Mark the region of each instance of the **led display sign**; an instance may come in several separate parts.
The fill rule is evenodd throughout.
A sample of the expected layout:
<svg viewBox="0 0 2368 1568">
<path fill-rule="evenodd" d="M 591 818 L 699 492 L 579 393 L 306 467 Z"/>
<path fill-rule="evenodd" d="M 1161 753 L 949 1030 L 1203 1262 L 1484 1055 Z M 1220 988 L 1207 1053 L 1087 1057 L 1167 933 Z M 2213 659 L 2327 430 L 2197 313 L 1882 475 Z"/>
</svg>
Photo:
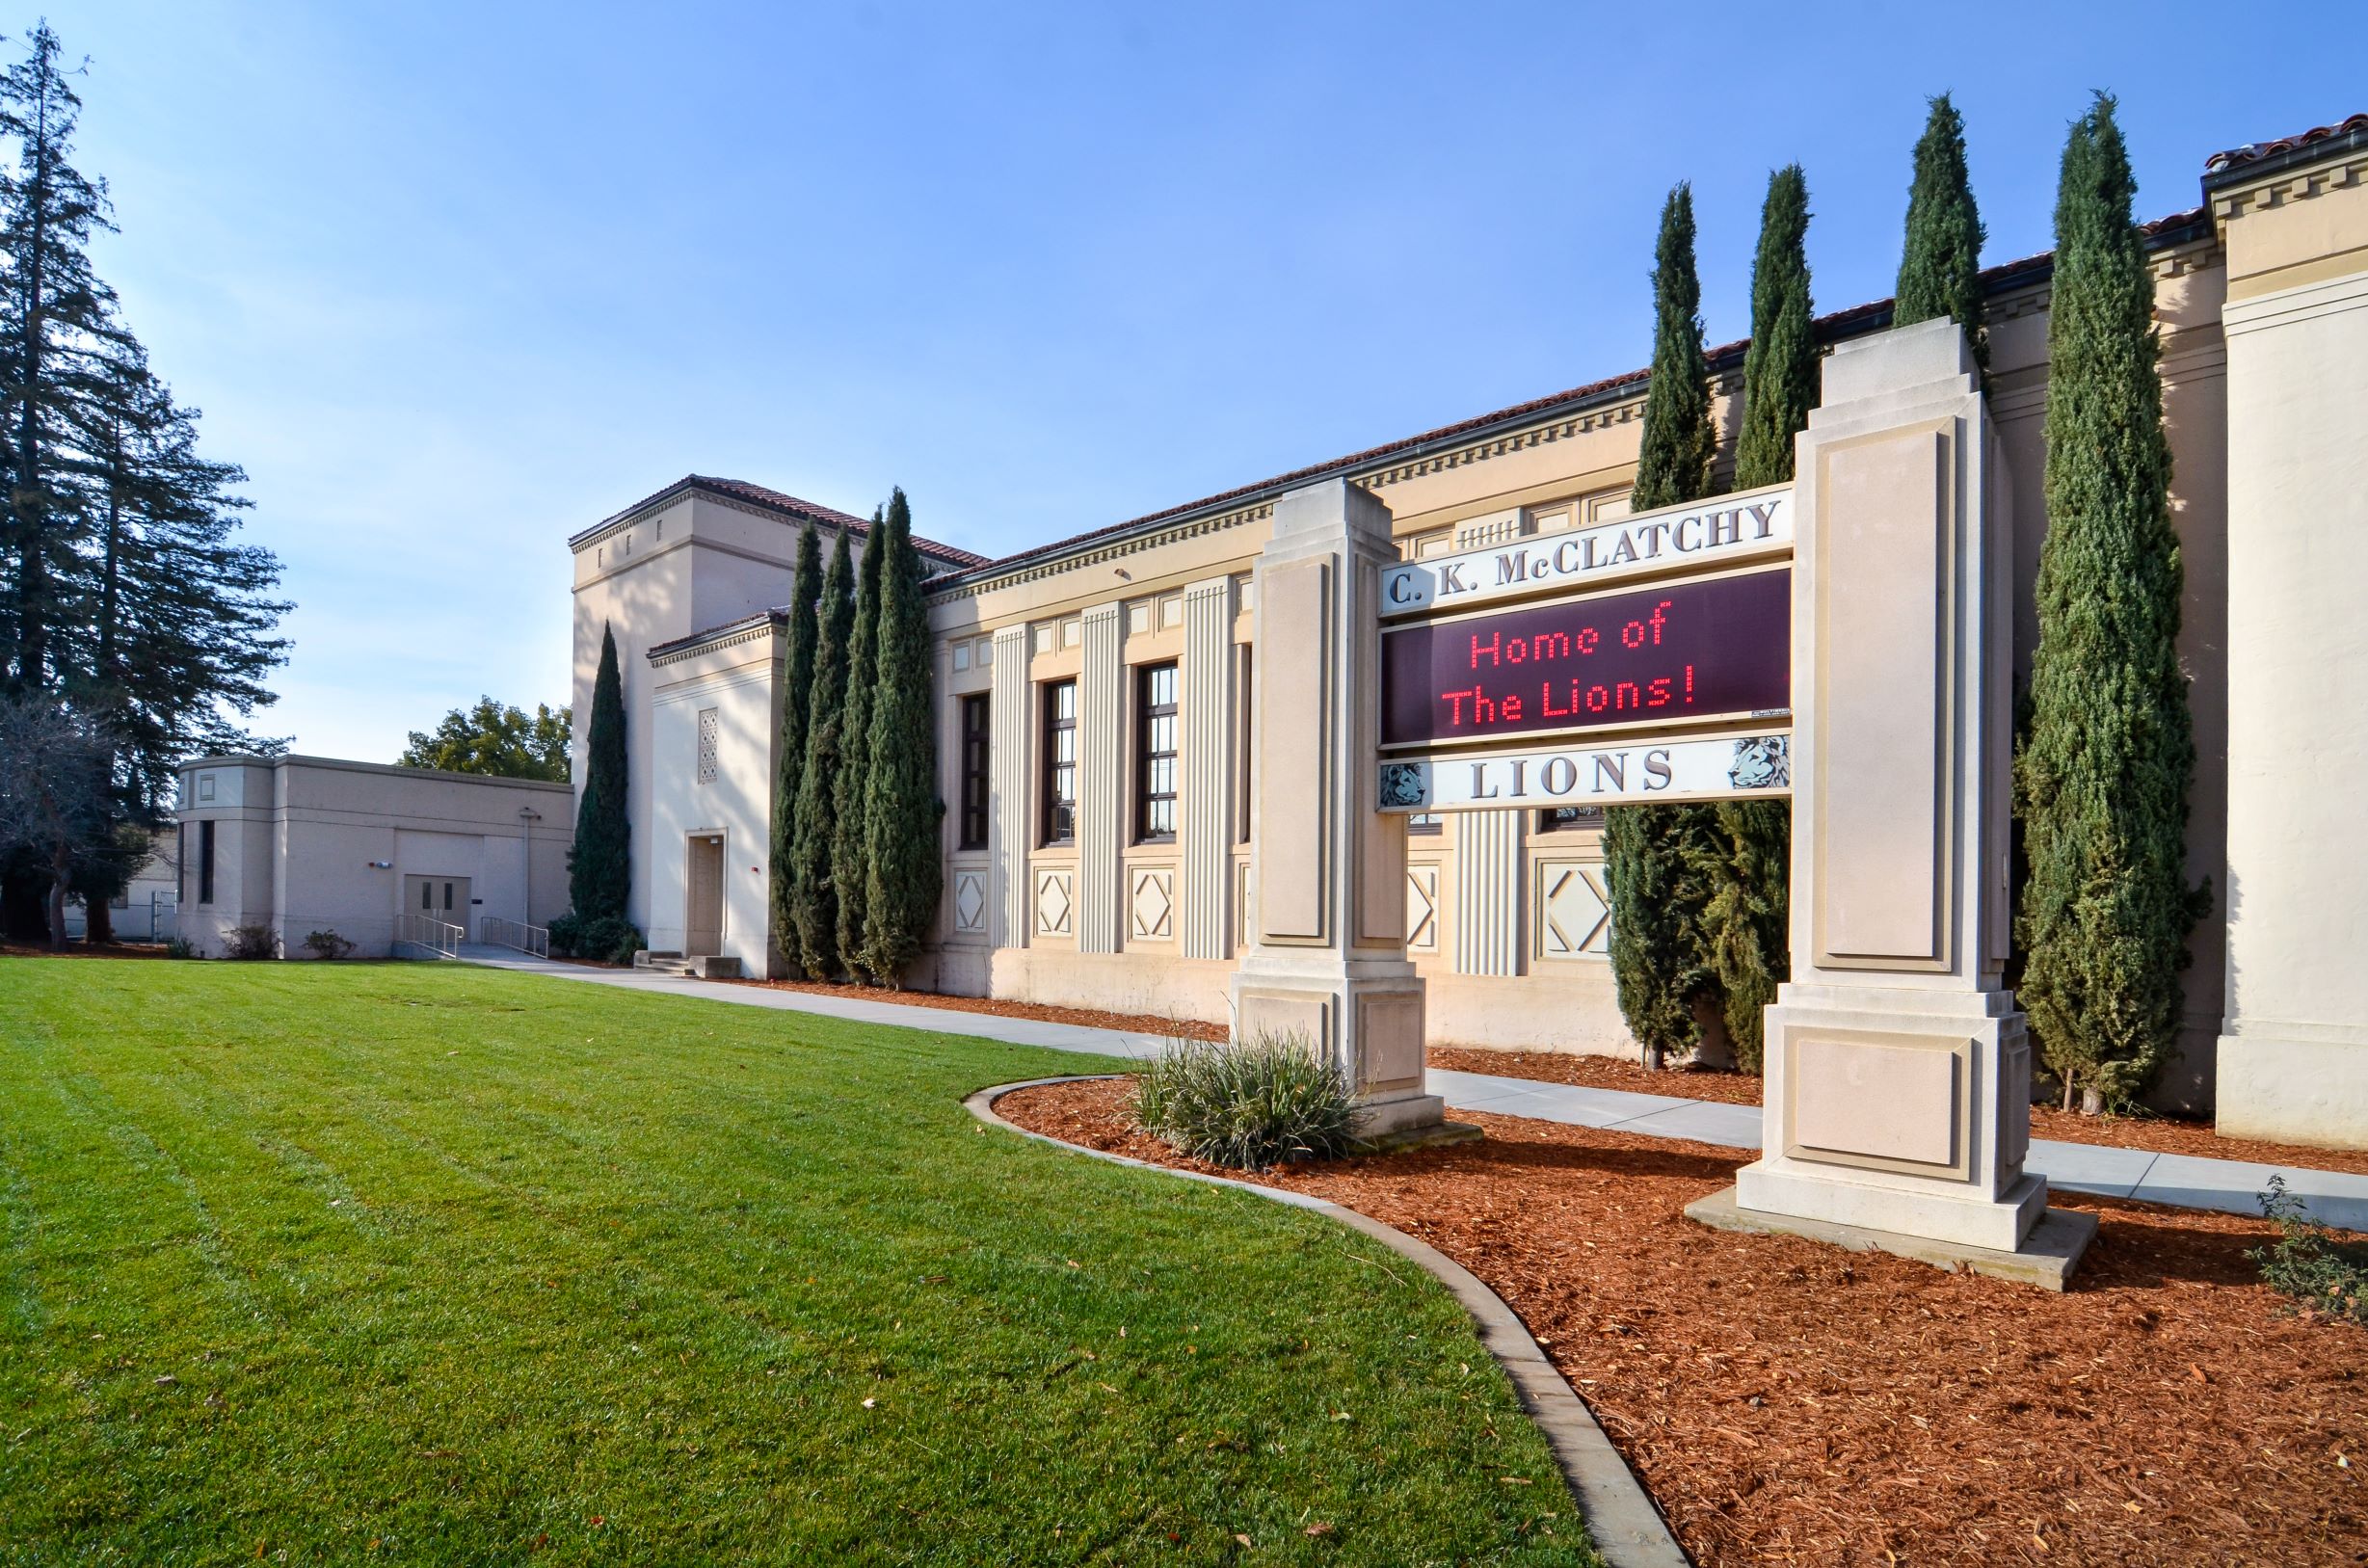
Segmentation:
<svg viewBox="0 0 2368 1568">
<path fill-rule="evenodd" d="M 1535 733 L 1786 714 L 1791 706 L 1791 570 L 1784 568 L 1528 606 L 1385 630 L 1382 639 L 1382 747 L 1422 747 Z"/>
</svg>

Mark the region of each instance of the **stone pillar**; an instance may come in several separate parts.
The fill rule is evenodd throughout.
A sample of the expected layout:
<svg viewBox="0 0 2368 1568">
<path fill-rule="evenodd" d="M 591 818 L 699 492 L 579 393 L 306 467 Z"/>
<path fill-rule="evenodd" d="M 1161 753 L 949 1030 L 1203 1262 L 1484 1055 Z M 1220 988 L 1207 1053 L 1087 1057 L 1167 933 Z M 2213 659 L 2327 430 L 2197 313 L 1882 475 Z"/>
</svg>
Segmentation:
<svg viewBox="0 0 2368 1568">
<path fill-rule="evenodd" d="M 1024 622 L 994 632 L 990 717 L 989 860 L 991 878 L 990 943 L 996 947 L 1025 947 L 1031 927 L 1028 855 L 1033 839 L 1031 752 L 1033 733 L 1029 626 Z"/>
<path fill-rule="evenodd" d="M 1263 671 L 1255 717 L 1257 753 L 1255 912 L 1249 948 L 1233 979 L 1237 1025 L 1246 1037 L 1264 1032 L 1304 1036 L 1344 1073 L 1364 1105 L 1360 1129 L 1372 1137 L 1439 1126 L 1443 1102 L 1427 1092 L 1423 1057 L 1423 985 L 1404 953 L 1405 835 L 1404 820 L 1376 811 L 1379 668 L 1378 574 L 1397 558 L 1387 506 L 1363 490 L 1335 479 L 1288 493 L 1275 502 L 1271 538 L 1255 570 L 1256 644 Z"/>
<path fill-rule="evenodd" d="M 1794 571 L 1792 977 L 1768 1011 L 1764 1157 L 1738 1173 L 1740 1209 L 2000 1252 L 2017 1250 L 2045 1211 L 2044 1181 L 2023 1169 L 2029 1130 L 2030 1050 L 2023 1018 L 2001 980 L 2008 941 L 2010 544 L 2005 477 L 1971 356 L 1956 326 L 1940 319 L 1841 345 L 1824 362 L 1823 402 L 1796 441 L 1798 529 Z"/>
<path fill-rule="evenodd" d="M 2224 1135 L 2368 1149 L 2368 970 L 2358 946 L 2368 923 L 2368 822 L 2357 803 L 2368 764 L 2368 623 L 2359 616 L 2357 585 L 2368 560 L 2368 135 L 2358 130 L 2208 173 L 2205 185 L 2226 252 L 2227 533 L 2227 872 L 2214 887 L 2226 912 L 2227 1009 L 2217 1050 L 2217 1128 Z"/>
<path fill-rule="evenodd" d="M 1079 953 L 1115 953 L 1120 949 L 1121 895 L 1121 851 L 1130 829 L 1125 768 L 1128 702 L 1125 684 L 1123 604 L 1115 601 L 1087 609 L 1082 615 L 1082 661 L 1078 691 L 1078 757 L 1077 823 L 1078 866 L 1077 943 Z"/>
<path fill-rule="evenodd" d="M 1184 593 L 1184 647 L 1180 673 L 1180 784 L 1178 805 L 1179 890 L 1182 955 L 1187 958 L 1225 959 L 1231 954 L 1229 920 L 1234 784 L 1237 763 L 1235 712 L 1237 661 L 1232 637 L 1235 613 L 1232 578 L 1222 576 L 1189 584 Z"/>
</svg>

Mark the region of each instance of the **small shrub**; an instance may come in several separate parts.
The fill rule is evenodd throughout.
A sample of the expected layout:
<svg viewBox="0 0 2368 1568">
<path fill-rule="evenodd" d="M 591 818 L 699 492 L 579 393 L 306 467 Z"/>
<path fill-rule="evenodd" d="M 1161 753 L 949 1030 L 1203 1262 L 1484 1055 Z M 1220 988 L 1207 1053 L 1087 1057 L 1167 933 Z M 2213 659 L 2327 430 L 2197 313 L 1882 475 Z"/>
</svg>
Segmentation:
<svg viewBox="0 0 2368 1568">
<path fill-rule="evenodd" d="M 2264 1282 L 2280 1293 L 2328 1316 L 2368 1326 L 2368 1244 L 2340 1240 L 2330 1229 L 2306 1218 L 2302 1201 L 2288 1192 L 2282 1176 L 2274 1175 L 2260 1199 L 2263 1214 L 2278 1226 L 2281 1237 L 2274 1246 L 2249 1250 L 2246 1258 L 2260 1266 Z"/>
<path fill-rule="evenodd" d="M 303 947 L 319 959 L 332 961 L 344 959 L 351 955 L 357 945 L 353 941 L 345 939 L 331 927 L 310 932 L 302 943 Z"/>
<path fill-rule="evenodd" d="M 1319 1058 L 1304 1035 L 1291 1034 L 1218 1044 L 1172 1040 L 1139 1077 L 1132 1106 L 1138 1124 L 1187 1156 L 1233 1168 L 1262 1172 L 1284 1158 L 1334 1158 L 1355 1150 L 1353 1098 L 1340 1074 Z"/>
<path fill-rule="evenodd" d="M 223 943 L 223 956 L 227 960 L 248 961 L 271 959 L 279 956 L 279 940 L 272 928 L 264 923 L 235 926 L 226 933 Z"/>
<path fill-rule="evenodd" d="M 196 959 L 201 956 L 193 943 L 182 937 L 176 935 L 167 939 L 164 944 L 166 956 L 173 959 Z"/>
<path fill-rule="evenodd" d="M 626 965 L 632 964 L 635 953 L 648 946 L 641 932 L 623 917 L 610 917 L 583 919 L 570 912 L 551 920 L 549 927 L 549 946 L 554 955 Z"/>
</svg>

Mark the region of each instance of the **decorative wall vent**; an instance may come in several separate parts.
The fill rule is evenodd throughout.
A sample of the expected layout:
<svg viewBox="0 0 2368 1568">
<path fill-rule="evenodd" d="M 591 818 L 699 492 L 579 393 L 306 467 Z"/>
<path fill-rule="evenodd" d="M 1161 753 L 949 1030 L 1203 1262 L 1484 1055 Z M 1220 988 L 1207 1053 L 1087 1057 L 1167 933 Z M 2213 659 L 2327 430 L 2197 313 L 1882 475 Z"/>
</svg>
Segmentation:
<svg viewBox="0 0 2368 1568">
<path fill-rule="evenodd" d="M 699 710 L 697 717 L 697 745 L 696 779 L 699 785 L 709 785 L 716 782 L 718 771 L 719 710 L 714 708 Z"/>
</svg>

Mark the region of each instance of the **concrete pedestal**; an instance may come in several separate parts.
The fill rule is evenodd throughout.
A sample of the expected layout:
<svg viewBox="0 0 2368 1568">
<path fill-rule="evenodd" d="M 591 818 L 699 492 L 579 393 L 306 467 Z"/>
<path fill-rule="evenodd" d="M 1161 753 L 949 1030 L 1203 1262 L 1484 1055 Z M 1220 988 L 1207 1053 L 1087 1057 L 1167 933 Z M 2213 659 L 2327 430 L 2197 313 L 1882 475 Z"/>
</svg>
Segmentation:
<svg viewBox="0 0 2368 1568">
<path fill-rule="evenodd" d="M 2023 1169 L 2029 1135 L 2030 1043 L 2003 973 L 2008 945 L 2010 532 L 1997 442 L 1961 332 L 1937 320 L 1840 346 L 1824 363 L 1823 400 L 1796 442 L 1797 520 L 1794 577 L 1792 976 L 1768 1011 L 1763 1158 L 1738 1173 L 1734 1206 L 1747 1222 L 1804 1235 L 1822 1226 L 1992 1257 L 2023 1250 L 2046 1210 L 2045 1183 Z"/>
<path fill-rule="evenodd" d="M 1254 784 L 1255 891 L 1247 949 L 1233 980 L 1236 1034 L 1297 1036 L 1336 1065 L 1360 1099 L 1362 1136 L 1401 1135 L 1441 1125 L 1443 1102 L 1427 1091 L 1424 1065 L 1424 987 L 1404 950 L 1405 825 L 1377 811 L 1371 772 L 1379 730 L 1378 596 L 1380 571 L 1397 559 L 1389 510 L 1366 491 L 1333 480 L 1278 499 L 1271 538 L 1253 577 L 1260 676 L 1254 694 L 1258 770 Z"/>
</svg>

